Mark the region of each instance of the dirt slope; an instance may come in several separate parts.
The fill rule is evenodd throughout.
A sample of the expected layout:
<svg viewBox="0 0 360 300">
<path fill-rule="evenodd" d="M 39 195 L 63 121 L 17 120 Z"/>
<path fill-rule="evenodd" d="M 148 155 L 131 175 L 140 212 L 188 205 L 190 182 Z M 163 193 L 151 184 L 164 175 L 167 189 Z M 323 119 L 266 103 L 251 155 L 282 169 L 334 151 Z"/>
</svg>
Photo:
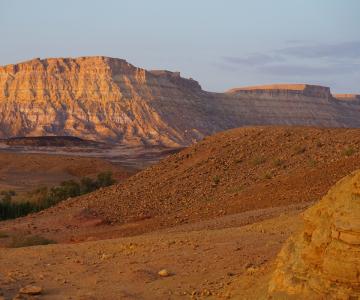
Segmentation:
<svg viewBox="0 0 360 300">
<path fill-rule="evenodd" d="M 186 223 L 192 223 L 224 215 L 297 203 L 309 203 L 320 199 L 334 182 L 360 167 L 360 129 L 320 129 L 296 127 L 253 127 L 232 130 L 212 136 L 193 146 L 167 158 L 159 163 L 129 178 L 121 184 L 97 191 L 91 194 L 65 201 L 59 205 L 43 212 L 20 219 L 2 223 L 3 229 L 25 231 L 30 234 L 41 234 L 62 242 L 86 240 L 88 238 L 102 239 L 139 234 Z"/>
</svg>

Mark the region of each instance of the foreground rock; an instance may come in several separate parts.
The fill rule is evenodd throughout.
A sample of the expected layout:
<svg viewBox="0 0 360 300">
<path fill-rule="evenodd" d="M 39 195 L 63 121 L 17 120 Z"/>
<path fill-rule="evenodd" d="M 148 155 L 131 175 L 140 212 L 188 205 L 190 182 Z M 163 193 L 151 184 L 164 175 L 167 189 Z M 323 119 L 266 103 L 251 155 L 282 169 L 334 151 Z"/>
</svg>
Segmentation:
<svg viewBox="0 0 360 300">
<path fill-rule="evenodd" d="M 32 295 L 38 295 L 42 293 L 42 287 L 32 285 L 28 285 L 20 289 L 19 293 L 21 294 Z"/>
<path fill-rule="evenodd" d="M 216 132 L 245 125 L 301 125 L 331 127 L 360 127 L 360 101 L 343 101 L 344 96 L 334 98 L 327 87 L 303 84 L 277 85 L 233 89 L 225 93 L 213 93 L 204 91 L 195 80 L 182 78 L 179 72 L 159 71 L 149 71 L 136 67 L 121 59 L 98 56 L 93 57 L 36 59 L 16 64 L 0 67 L 0 138 L 7 138 L 17 136 L 74 136 L 97 141 L 110 141 L 141 145 L 146 144 L 172 146 L 181 146 L 188 145 Z"/>
<path fill-rule="evenodd" d="M 304 227 L 299 233 L 288 240 L 278 256 L 277 268 L 270 283 L 269 291 L 274 299 L 292 298 L 297 299 L 358 299 L 360 295 L 360 280 L 359 276 L 360 268 L 360 171 L 357 171 L 337 183 L 319 203 L 305 212 L 304 217 Z"/>
</svg>

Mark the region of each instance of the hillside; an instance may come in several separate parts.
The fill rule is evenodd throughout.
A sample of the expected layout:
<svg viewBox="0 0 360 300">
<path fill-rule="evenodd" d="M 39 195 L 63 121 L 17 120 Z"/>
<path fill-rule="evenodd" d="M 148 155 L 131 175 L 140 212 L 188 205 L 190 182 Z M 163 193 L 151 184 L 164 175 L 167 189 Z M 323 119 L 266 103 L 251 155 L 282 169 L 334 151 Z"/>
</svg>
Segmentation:
<svg viewBox="0 0 360 300">
<path fill-rule="evenodd" d="M 360 167 L 360 129 L 329 129 L 278 127 L 254 127 L 236 129 L 214 135 L 183 151 L 170 157 L 130 178 L 123 184 L 92 194 L 76 201 L 87 206 L 98 215 L 111 221 L 125 223 L 144 218 L 152 218 L 161 217 L 163 224 L 173 224 L 250 210 L 318 200 L 339 178 Z"/>
<path fill-rule="evenodd" d="M 77 198 L 62 202 L 57 206 L 35 215 L 1 224 L 6 228 L 20 230 L 32 228 L 31 232 L 52 237 L 56 231 L 55 238 L 61 241 L 78 240 L 85 240 L 90 236 L 97 239 L 138 234 L 181 224 L 193 223 L 221 216 L 268 208 L 298 204 L 307 204 L 319 200 L 336 181 L 354 170 L 360 168 L 360 129 L 324 129 L 301 127 L 244 127 L 216 134 L 132 176 L 120 184 Z M 94 228 L 91 224 L 98 224 Z"/>
<path fill-rule="evenodd" d="M 204 91 L 195 80 L 182 78 L 179 73 L 160 70 L 149 71 L 136 67 L 121 59 L 98 56 L 94 57 L 35 59 L 26 62 L 0 67 L 0 139 L 19 136 L 73 136 L 89 140 L 117 142 L 133 145 L 149 145 L 180 146 L 189 145 L 216 132 L 247 125 L 300 125 L 330 127 L 360 127 L 360 103 L 356 101 L 344 101 L 342 96 L 338 99 L 332 96 L 329 88 L 304 84 L 288 84 L 234 89 L 224 93 L 212 93 Z"/>
</svg>

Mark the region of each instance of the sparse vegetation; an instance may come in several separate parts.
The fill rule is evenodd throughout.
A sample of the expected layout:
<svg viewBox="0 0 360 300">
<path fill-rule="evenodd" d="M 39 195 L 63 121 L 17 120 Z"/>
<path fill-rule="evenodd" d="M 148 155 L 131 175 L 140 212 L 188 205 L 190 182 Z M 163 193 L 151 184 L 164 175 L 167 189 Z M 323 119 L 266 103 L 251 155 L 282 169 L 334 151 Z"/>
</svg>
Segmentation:
<svg viewBox="0 0 360 300">
<path fill-rule="evenodd" d="M 228 193 L 233 194 L 239 193 L 239 192 L 243 191 L 245 187 L 242 185 L 238 185 L 240 186 L 231 187 L 233 188 L 228 189 Z"/>
<path fill-rule="evenodd" d="M 256 166 L 260 165 L 266 162 L 266 159 L 264 157 L 258 156 L 259 157 L 255 157 L 252 161 L 252 163 L 255 167 Z"/>
<path fill-rule="evenodd" d="M 220 177 L 218 176 L 214 176 L 213 178 L 213 182 L 216 186 L 217 185 L 220 183 Z"/>
<path fill-rule="evenodd" d="M 64 181 L 58 186 L 50 188 L 44 187 L 40 187 L 33 191 L 28 193 L 26 201 L 16 202 L 12 202 L 12 198 L 16 193 L 12 191 L 2 191 L 0 194 L 0 220 L 10 219 L 19 217 L 48 208 L 66 199 L 89 193 L 103 187 L 109 186 L 115 183 L 111 172 L 98 173 L 96 180 L 87 177 L 83 178 L 79 182 L 72 180 Z"/>
<path fill-rule="evenodd" d="M 308 165 L 311 167 L 315 167 L 317 165 L 317 161 L 313 159 L 311 159 L 308 161 Z"/>
<path fill-rule="evenodd" d="M 345 156 L 349 156 L 348 157 L 353 155 L 354 153 L 355 155 L 356 149 L 351 146 L 350 146 L 346 148 L 343 153 L 344 153 Z"/>
<path fill-rule="evenodd" d="M 273 176 L 274 175 L 270 172 L 266 172 L 263 176 L 264 179 L 271 179 Z"/>
<path fill-rule="evenodd" d="M 13 236 L 12 235 L 10 243 L 8 245 L 9 248 L 16 248 L 33 246 L 40 245 L 45 245 L 57 243 L 55 241 L 36 235 L 28 236 L 21 234 Z"/>
<path fill-rule="evenodd" d="M 279 159 L 275 159 L 274 162 L 274 166 L 279 167 L 283 166 L 285 162 L 283 160 Z"/>
</svg>

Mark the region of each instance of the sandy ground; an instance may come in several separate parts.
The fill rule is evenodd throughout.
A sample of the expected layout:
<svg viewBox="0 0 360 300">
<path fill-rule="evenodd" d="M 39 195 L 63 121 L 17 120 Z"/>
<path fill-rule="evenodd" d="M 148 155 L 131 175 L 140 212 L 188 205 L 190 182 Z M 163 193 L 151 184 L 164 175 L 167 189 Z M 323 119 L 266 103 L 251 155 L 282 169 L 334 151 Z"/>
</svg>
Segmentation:
<svg viewBox="0 0 360 300">
<path fill-rule="evenodd" d="M 0 287 L 5 299 L 10 299 L 17 294 L 19 288 L 28 284 L 33 284 L 43 287 L 43 292 L 38 299 L 204 299 L 266 299 L 267 283 L 273 267 L 274 259 L 284 241 L 301 224 L 299 214 L 304 209 L 304 205 L 267 209 L 260 211 L 222 217 L 208 221 L 185 225 L 138 236 L 72 244 L 60 244 L 12 249 L 0 248 Z M 157 272 L 162 269 L 167 269 L 171 274 L 167 277 L 160 277 Z"/>
</svg>

